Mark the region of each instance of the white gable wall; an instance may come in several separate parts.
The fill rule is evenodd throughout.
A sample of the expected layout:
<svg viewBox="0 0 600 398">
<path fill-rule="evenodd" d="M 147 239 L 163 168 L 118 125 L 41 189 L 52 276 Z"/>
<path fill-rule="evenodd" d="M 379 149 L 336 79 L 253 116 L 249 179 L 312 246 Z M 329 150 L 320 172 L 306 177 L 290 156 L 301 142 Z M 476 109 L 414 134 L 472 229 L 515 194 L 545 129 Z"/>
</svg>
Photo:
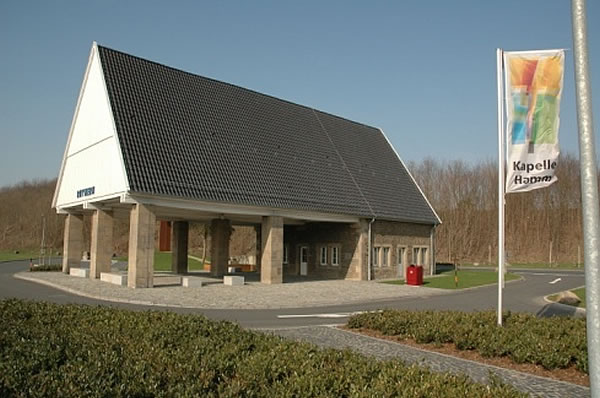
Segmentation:
<svg viewBox="0 0 600 398">
<path fill-rule="evenodd" d="M 92 49 L 78 103 L 66 148 L 54 200 L 54 206 L 59 210 L 86 202 L 116 196 L 129 190 L 117 137 L 98 52 L 95 42 Z"/>
</svg>

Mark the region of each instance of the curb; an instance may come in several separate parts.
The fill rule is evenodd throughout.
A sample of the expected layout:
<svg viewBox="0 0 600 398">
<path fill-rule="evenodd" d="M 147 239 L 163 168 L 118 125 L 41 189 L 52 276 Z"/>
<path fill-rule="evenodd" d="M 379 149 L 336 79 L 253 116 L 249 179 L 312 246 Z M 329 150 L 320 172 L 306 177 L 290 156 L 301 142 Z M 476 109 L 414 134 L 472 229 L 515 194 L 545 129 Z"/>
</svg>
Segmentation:
<svg viewBox="0 0 600 398">
<path fill-rule="evenodd" d="M 550 296 L 555 295 L 561 293 L 559 292 L 555 293 L 554 293 L 544 296 L 543 298 L 545 302 L 555 305 L 559 306 L 559 308 L 562 308 L 566 310 L 570 310 L 575 309 L 575 313 L 577 313 L 581 315 L 586 316 L 587 313 L 586 308 L 576 307 L 556 302 L 549 299 Z M 577 287 L 573 289 L 578 289 L 579 287 Z M 580 287 L 585 287 L 586 286 L 582 286 Z M 572 289 L 567 289 L 570 290 L 574 290 Z"/>
<path fill-rule="evenodd" d="M 195 309 L 201 310 L 207 308 L 183 306 L 175 304 L 164 304 L 144 301 L 136 300 L 119 299 L 107 297 L 99 296 L 83 292 L 79 290 L 73 289 L 47 281 L 29 277 L 18 274 L 13 274 L 14 278 L 44 285 L 69 293 L 79 296 L 92 299 L 116 303 L 121 303 L 138 305 L 151 306 L 165 308 L 172 308 Z"/>
</svg>

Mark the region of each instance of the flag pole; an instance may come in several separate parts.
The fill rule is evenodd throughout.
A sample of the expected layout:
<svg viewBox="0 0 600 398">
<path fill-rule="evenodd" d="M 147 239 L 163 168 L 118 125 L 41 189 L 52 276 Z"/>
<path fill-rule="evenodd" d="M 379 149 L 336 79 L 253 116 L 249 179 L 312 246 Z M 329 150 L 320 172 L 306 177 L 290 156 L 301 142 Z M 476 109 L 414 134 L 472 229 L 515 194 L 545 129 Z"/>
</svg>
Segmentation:
<svg viewBox="0 0 600 398">
<path fill-rule="evenodd" d="M 503 50 L 498 48 L 497 51 L 497 80 L 498 102 L 498 319 L 497 324 L 502 327 L 502 312 L 504 275 L 503 271 L 504 267 L 504 222 L 505 202 L 504 198 L 505 194 L 504 179 L 505 166 L 504 141 L 504 118 L 503 84 L 502 80 L 503 70 Z"/>
<path fill-rule="evenodd" d="M 577 113 L 579 132 L 580 166 L 583 228 L 584 238 L 584 260 L 587 314 L 586 318 L 588 358 L 591 393 L 592 398 L 600 397 L 600 252 L 597 245 L 600 240 L 600 222 L 597 173 L 597 164 L 595 151 L 591 88 L 589 70 L 585 0 L 572 0 L 572 16 Z"/>
</svg>

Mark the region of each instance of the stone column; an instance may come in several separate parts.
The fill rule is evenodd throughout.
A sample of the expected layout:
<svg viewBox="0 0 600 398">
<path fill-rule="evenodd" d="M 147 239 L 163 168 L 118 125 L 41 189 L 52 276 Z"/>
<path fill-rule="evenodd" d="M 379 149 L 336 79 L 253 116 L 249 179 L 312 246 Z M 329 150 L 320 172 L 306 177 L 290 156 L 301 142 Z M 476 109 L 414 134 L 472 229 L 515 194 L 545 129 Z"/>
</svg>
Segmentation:
<svg viewBox="0 0 600 398">
<path fill-rule="evenodd" d="M 262 251 L 261 253 L 262 247 L 261 249 L 262 243 L 262 237 L 261 235 L 262 225 L 255 225 L 254 230 L 255 228 L 256 240 L 256 248 L 255 252 L 256 264 L 256 269 L 259 270 L 261 269 L 261 263 Z"/>
<path fill-rule="evenodd" d="M 270 216 L 268 217 L 263 217 L 261 234 L 262 238 L 261 281 L 266 284 L 277 284 L 283 282 L 282 268 L 283 254 L 283 218 Z"/>
<path fill-rule="evenodd" d="M 225 274 L 228 265 L 229 253 L 229 247 L 231 231 L 231 224 L 230 220 L 220 219 L 213 219 L 211 223 L 211 275 L 216 276 L 221 276 Z"/>
<path fill-rule="evenodd" d="M 130 218 L 129 251 L 128 266 L 128 287 L 139 288 L 153 287 L 153 274 L 154 270 L 153 266 L 155 243 L 155 227 L 156 220 L 155 216 L 147 206 L 142 204 L 135 204 L 131 211 Z"/>
<path fill-rule="evenodd" d="M 346 273 L 345 279 L 351 280 L 366 281 L 367 279 L 368 248 L 369 236 L 369 222 L 365 220 L 360 220 L 360 221 L 347 227 L 351 232 L 352 239 L 343 242 L 343 246 L 350 246 L 354 245 L 354 249 L 352 255 L 352 259 Z"/>
<path fill-rule="evenodd" d="M 100 278 L 100 272 L 110 272 L 111 268 L 113 236 L 113 213 L 97 209 L 92 216 L 91 245 L 90 278 L 94 279 Z"/>
<path fill-rule="evenodd" d="M 71 267 L 76 267 L 80 266 L 84 242 L 83 237 L 83 215 L 79 214 L 67 214 L 65 221 L 63 252 L 63 258 L 62 271 L 68 275 Z"/>
<path fill-rule="evenodd" d="M 172 272 L 179 274 L 185 274 L 188 270 L 188 247 L 189 225 L 188 221 L 176 221 L 172 223 L 172 264 L 171 266 Z"/>
</svg>

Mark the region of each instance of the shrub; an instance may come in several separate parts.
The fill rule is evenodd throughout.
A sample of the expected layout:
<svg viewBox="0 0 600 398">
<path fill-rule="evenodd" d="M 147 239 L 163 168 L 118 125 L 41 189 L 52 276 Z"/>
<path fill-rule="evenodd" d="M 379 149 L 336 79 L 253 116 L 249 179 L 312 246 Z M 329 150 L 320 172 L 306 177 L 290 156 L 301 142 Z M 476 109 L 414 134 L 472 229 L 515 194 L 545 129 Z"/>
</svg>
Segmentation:
<svg viewBox="0 0 600 398">
<path fill-rule="evenodd" d="M 62 265 L 37 265 L 39 266 L 34 266 L 29 268 L 30 273 L 31 272 L 53 272 L 62 271 Z"/>
<path fill-rule="evenodd" d="M 386 335 L 393 336 L 403 339 L 413 339 L 419 343 L 431 343 L 435 344 L 452 343 L 460 350 L 475 350 L 485 357 L 508 357 L 517 363 L 528 363 L 540 365 L 547 369 L 566 368 L 574 366 L 581 371 L 587 373 L 587 349 L 585 320 L 561 317 L 537 318 L 533 315 L 508 313 L 504 315 L 503 328 L 496 325 L 496 313 L 491 311 L 470 313 L 443 311 L 427 311 L 419 312 L 387 310 L 379 313 L 365 313 L 356 315 L 350 318 L 348 324 L 349 328 L 363 328 L 378 331 Z"/>
<path fill-rule="evenodd" d="M 281 338 L 244 330 L 231 323 L 210 321 L 201 316 L 176 314 L 167 312 L 134 312 L 111 308 L 26 302 L 17 300 L 0 301 L 0 396 L 29 397 L 69 396 L 112 397 L 220 396 L 273 397 L 287 396 L 360 397 L 385 396 L 412 397 L 418 396 L 507 397 L 525 396 L 511 387 L 493 382 L 489 385 L 474 384 L 465 376 L 438 374 L 416 366 L 407 367 L 398 361 L 378 361 L 349 351 L 323 350 L 309 344 L 288 341 Z"/>
</svg>

